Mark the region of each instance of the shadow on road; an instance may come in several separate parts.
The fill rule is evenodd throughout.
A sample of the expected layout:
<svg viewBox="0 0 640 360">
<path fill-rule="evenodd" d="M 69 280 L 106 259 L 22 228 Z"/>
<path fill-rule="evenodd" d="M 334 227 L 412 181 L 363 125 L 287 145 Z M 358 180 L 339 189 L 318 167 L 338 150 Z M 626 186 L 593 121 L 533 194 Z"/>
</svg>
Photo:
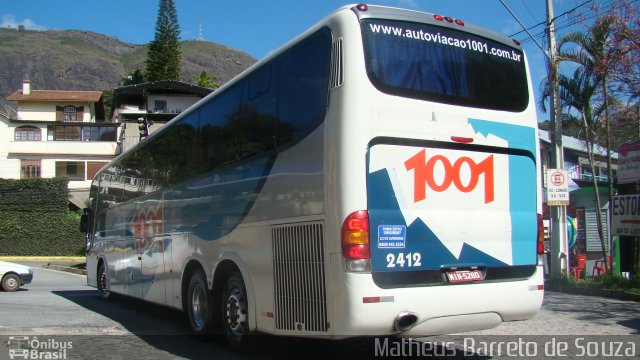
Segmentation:
<svg viewBox="0 0 640 360">
<path fill-rule="evenodd" d="M 78 290 L 76 291 L 53 291 L 54 294 L 73 302 L 86 309 L 110 319 L 119 325 L 112 333 L 132 333 L 127 335 L 78 336 L 74 339 L 78 344 L 74 349 L 74 355 L 94 357 L 98 354 L 106 354 L 111 358 L 174 358 L 179 357 L 191 359 L 237 359 L 241 358 L 258 359 L 289 359 L 294 358 L 317 359 L 337 358 L 366 359 L 374 358 L 378 359 L 397 358 L 390 352 L 399 339 L 388 339 L 387 354 L 380 354 L 385 339 L 365 338 L 358 338 L 336 341 L 327 340 L 257 335 L 252 338 L 252 349 L 238 352 L 228 347 L 222 339 L 217 337 L 197 338 L 189 335 L 185 319 L 181 311 L 123 296 L 114 296 L 108 300 L 100 299 L 96 290 Z M 439 359 L 464 358 L 441 356 L 452 352 L 437 343 L 430 352 L 407 358 L 421 358 L 426 355 L 430 358 Z M 482 359 L 487 357 L 473 356 L 464 359 Z"/>
<path fill-rule="evenodd" d="M 572 295 L 576 303 L 568 303 L 560 301 L 555 293 L 549 293 L 545 298 L 545 309 L 552 312 L 575 314 L 576 319 L 597 324 L 600 322 L 604 324 L 613 320 L 618 324 L 635 331 L 630 334 L 640 334 L 640 320 L 637 316 L 640 306 L 635 302 L 631 302 L 593 296 L 576 295 Z M 575 306 L 577 302 L 581 306 Z"/>
<path fill-rule="evenodd" d="M 630 334 L 636 335 L 640 335 L 640 318 L 636 317 L 637 318 L 633 318 L 625 320 L 621 320 L 617 322 L 620 325 L 634 330 L 636 330 Z"/>
</svg>

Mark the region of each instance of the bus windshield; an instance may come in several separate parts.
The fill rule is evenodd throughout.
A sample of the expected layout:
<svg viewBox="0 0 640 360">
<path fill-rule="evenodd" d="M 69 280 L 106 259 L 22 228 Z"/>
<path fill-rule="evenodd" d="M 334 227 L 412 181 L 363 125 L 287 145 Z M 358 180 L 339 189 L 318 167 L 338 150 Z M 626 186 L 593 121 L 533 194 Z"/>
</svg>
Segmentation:
<svg viewBox="0 0 640 360">
<path fill-rule="evenodd" d="M 523 51 L 477 35 L 433 25 L 377 19 L 363 19 L 361 23 L 366 61 L 367 72 L 373 84 L 380 90 L 389 94 L 462 106 L 517 112 L 525 110 L 529 104 L 528 86 Z"/>
</svg>

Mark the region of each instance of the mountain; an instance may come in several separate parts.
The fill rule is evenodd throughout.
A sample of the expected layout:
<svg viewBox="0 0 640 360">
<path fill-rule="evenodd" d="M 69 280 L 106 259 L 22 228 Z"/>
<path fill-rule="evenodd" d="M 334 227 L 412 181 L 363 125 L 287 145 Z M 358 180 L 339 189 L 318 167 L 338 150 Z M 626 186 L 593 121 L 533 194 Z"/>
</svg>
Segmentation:
<svg viewBox="0 0 640 360">
<path fill-rule="evenodd" d="M 39 31 L 20 30 L 9 28 L 0 28 L 0 99 L 4 100 L 10 94 L 21 88 L 23 79 L 29 79 L 33 90 L 108 90 L 118 87 L 121 79 L 135 69 L 143 68 L 148 46 L 125 43 L 113 37 L 87 31 L 75 30 L 61 31 L 57 30 Z M 182 53 L 181 82 L 194 83 L 190 78 L 204 70 L 216 76 L 221 84 L 226 82 L 254 63 L 256 59 L 244 52 L 222 45 L 205 41 L 182 41 L 180 49 Z"/>
</svg>

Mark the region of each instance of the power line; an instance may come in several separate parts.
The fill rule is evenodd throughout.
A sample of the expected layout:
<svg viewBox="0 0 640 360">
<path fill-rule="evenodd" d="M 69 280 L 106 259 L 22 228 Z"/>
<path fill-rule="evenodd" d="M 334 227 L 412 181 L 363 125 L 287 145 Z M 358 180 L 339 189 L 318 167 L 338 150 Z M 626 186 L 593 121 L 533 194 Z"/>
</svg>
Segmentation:
<svg viewBox="0 0 640 360">
<path fill-rule="evenodd" d="M 536 21 L 536 17 L 527 5 L 525 0 L 520 0 L 520 1 L 525 8 L 528 12 L 533 20 Z"/>
<path fill-rule="evenodd" d="M 605 3 L 597 10 L 594 8 L 586 10 L 578 14 L 572 19 L 566 18 L 556 23 L 556 32 L 566 29 L 579 23 L 588 21 L 598 17 L 603 13 L 607 13 L 617 8 L 616 0 L 610 0 Z M 579 5 L 572 9 L 567 11 L 554 19 L 558 19 L 562 16 L 572 13 L 575 9 L 593 1 L 594 0 L 590 0 Z M 533 35 L 533 38 L 543 40 L 546 35 L 546 29 L 538 32 Z M 519 41 L 524 44 L 532 40 L 529 36 Z M 637 3 L 639 0 L 632 0 L 629 4 Z M 539 26 L 541 24 L 535 24 L 532 28 Z"/>
<path fill-rule="evenodd" d="M 554 18 L 553 21 L 569 13 L 574 11 L 579 8 L 585 5 L 594 1 L 595 0 L 587 0 L 581 4 L 574 7 L 574 8 L 570 9 L 559 15 Z M 546 20 L 536 24 L 531 27 L 527 28 L 526 30 L 522 30 L 514 34 L 510 35 L 510 37 L 516 36 L 517 35 L 527 30 L 530 30 L 534 28 L 542 25 L 546 25 Z M 528 7 L 525 6 L 528 11 Z M 614 0 L 609 0 L 612 1 Z"/>
</svg>

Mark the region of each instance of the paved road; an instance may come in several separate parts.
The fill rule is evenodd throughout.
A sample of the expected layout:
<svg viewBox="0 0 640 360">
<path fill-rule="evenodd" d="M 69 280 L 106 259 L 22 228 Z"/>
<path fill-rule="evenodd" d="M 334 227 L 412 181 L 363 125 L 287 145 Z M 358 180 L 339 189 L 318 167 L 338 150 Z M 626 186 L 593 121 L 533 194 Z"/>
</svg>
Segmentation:
<svg viewBox="0 0 640 360">
<path fill-rule="evenodd" d="M 71 342 L 73 347 L 65 353 L 66 358 L 99 358 L 104 359 L 136 357 L 140 359 L 209 358 L 221 359 L 254 358 L 278 359 L 285 358 L 343 358 L 347 353 L 352 358 L 371 358 L 382 345 L 382 340 L 358 339 L 337 342 L 258 336 L 259 353 L 239 354 L 229 349 L 218 339 L 201 340 L 188 336 L 181 312 L 123 297 L 107 301 L 99 299 L 95 289 L 88 287 L 84 276 L 43 269 L 34 266 L 35 281 L 14 294 L 0 291 L 0 359 L 7 358 L 12 344 L 7 343 L 8 336 L 36 336 L 38 341 Z M 547 292 L 542 310 L 532 320 L 504 324 L 494 329 L 450 337 L 436 337 L 428 340 L 437 346 L 430 355 L 447 354 L 447 348 L 439 345 L 454 339 L 459 352 L 467 336 L 473 335 L 477 339 L 491 341 L 511 341 L 517 336 L 544 335 L 544 342 L 558 335 L 573 335 L 573 337 L 557 337 L 561 340 L 572 341 L 576 336 L 591 335 L 609 335 L 605 340 L 635 341 L 638 345 L 635 353 L 640 354 L 638 338 L 623 335 L 640 335 L 640 303 L 584 296 Z M 474 358 L 486 358 L 479 351 Z M 395 343 L 389 343 L 389 351 Z"/>
</svg>

